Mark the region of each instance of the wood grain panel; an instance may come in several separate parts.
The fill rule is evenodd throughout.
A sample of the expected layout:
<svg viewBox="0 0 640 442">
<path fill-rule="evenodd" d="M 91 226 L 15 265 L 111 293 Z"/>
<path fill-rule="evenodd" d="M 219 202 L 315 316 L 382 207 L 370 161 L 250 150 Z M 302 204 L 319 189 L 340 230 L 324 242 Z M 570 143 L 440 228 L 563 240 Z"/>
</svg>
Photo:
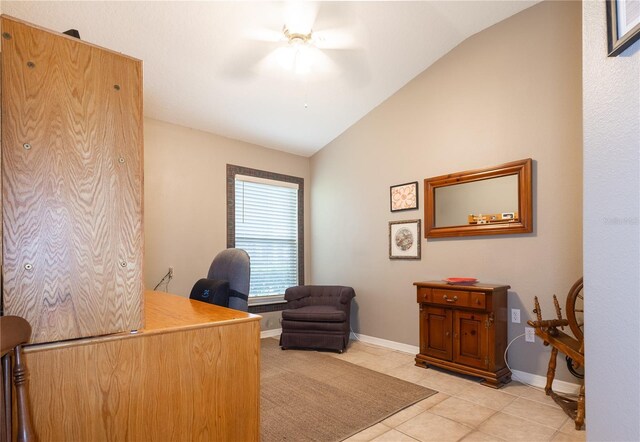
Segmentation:
<svg viewBox="0 0 640 442">
<path fill-rule="evenodd" d="M 141 334 L 126 338 L 26 353 L 26 359 L 31 374 L 29 388 L 34 427 L 40 440 L 147 441 L 187 440 L 192 441 L 259 441 L 259 321 L 255 320 L 149 335 Z"/>
<path fill-rule="evenodd" d="M 123 334 L 58 343 L 33 345 L 25 349 L 25 357 L 30 370 L 30 396 L 36 433 L 41 440 L 235 440 L 250 441 L 259 439 L 259 320 L 258 316 L 159 292 L 147 291 L 145 295 L 145 315 L 150 318 L 151 327 L 142 330 L 137 334 Z"/>
<path fill-rule="evenodd" d="M 3 271 L 5 313 L 25 317 L 33 326 L 32 342 L 48 342 L 142 328 L 142 255 L 143 247 L 142 216 L 142 62 L 85 43 L 73 38 L 36 28 L 3 16 L 1 30 L 12 38 L 3 38 L 2 117 Z M 23 147 L 25 142 L 32 146 L 28 150 Z"/>
<path fill-rule="evenodd" d="M 488 314 L 462 311 L 454 311 L 453 321 L 454 331 L 454 350 L 453 361 L 459 363 L 483 369 L 489 369 L 488 346 L 489 348 L 489 337 L 488 328 L 484 326 L 488 318 Z"/>
</svg>

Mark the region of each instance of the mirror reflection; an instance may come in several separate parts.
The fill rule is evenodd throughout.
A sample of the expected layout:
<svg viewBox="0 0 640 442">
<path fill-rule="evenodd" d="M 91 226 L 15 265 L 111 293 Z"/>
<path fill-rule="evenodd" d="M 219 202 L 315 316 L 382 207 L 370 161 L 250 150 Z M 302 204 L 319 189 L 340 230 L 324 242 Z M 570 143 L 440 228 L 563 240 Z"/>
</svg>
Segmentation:
<svg viewBox="0 0 640 442">
<path fill-rule="evenodd" d="M 514 174 L 436 188 L 434 196 L 435 202 L 435 227 L 446 227 L 485 224 L 492 224 L 513 223 L 518 221 L 518 175 Z"/>
</svg>

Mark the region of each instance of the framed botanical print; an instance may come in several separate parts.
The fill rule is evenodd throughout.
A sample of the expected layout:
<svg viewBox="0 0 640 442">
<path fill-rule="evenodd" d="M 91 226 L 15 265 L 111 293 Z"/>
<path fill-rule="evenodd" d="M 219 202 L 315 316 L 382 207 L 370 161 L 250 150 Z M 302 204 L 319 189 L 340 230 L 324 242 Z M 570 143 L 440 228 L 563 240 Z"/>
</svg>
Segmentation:
<svg viewBox="0 0 640 442">
<path fill-rule="evenodd" d="M 389 259 L 421 259 L 421 222 L 418 218 L 417 220 L 393 221 L 389 222 Z"/>
<path fill-rule="evenodd" d="M 390 187 L 390 204 L 391 212 L 393 212 L 418 209 L 418 181 L 396 185 Z"/>
</svg>

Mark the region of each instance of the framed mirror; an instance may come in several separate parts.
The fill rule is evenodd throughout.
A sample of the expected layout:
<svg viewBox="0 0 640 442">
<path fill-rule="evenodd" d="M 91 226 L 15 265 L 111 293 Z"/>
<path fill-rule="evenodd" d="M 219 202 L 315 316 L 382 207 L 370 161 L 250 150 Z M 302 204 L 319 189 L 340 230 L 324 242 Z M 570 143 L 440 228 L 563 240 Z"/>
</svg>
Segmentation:
<svg viewBox="0 0 640 442">
<path fill-rule="evenodd" d="M 526 159 L 492 167 L 462 172 L 430 178 L 424 180 L 425 238 L 431 238 L 524 233 L 533 232 L 532 195 L 532 159 Z"/>
</svg>

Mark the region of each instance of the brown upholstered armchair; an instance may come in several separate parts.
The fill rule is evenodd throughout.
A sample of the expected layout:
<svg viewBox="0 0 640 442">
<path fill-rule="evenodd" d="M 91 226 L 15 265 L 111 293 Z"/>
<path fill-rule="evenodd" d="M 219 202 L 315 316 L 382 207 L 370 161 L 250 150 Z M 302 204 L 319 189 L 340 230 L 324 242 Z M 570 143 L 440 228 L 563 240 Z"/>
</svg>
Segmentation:
<svg viewBox="0 0 640 442">
<path fill-rule="evenodd" d="M 350 331 L 350 311 L 351 301 L 355 296 L 354 288 L 341 286 L 312 286 L 299 286 L 288 288 L 285 292 L 285 299 L 289 308 L 282 312 L 282 333 L 280 339 L 280 346 L 284 349 L 293 347 L 302 348 L 327 349 L 342 352 L 348 344 Z"/>
</svg>

